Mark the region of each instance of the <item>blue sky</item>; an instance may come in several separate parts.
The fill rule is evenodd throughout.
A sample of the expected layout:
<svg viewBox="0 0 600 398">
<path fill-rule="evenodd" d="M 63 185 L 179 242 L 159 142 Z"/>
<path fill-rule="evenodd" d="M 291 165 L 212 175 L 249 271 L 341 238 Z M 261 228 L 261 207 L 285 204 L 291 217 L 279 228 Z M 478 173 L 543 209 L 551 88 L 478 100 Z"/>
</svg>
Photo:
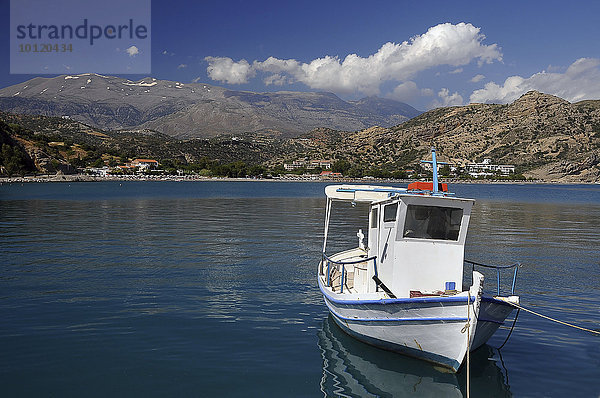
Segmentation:
<svg viewBox="0 0 600 398">
<path fill-rule="evenodd" d="M 370 95 L 398 99 L 422 110 L 445 105 L 459 105 L 475 102 L 507 103 L 533 88 L 572 101 L 600 98 L 600 2 L 528 1 L 483 2 L 439 1 L 416 2 L 412 1 L 258 1 L 188 2 L 172 0 L 152 2 L 152 77 L 189 83 L 193 81 L 218 85 L 240 90 L 263 91 L 295 90 L 302 91 L 331 91 L 345 99 L 355 99 Z M 3 31 L 0 51 L 8 55 L 9 39 L 9 1 L 0 0 L 0 27 Z M 34 75 L 10 75 L 8 57 L 0 57 L 0 86 L 4 87 L 30 79 Z M 133 79 L 145 77 L 141 75 L 121 75 Z"/>
</svg>

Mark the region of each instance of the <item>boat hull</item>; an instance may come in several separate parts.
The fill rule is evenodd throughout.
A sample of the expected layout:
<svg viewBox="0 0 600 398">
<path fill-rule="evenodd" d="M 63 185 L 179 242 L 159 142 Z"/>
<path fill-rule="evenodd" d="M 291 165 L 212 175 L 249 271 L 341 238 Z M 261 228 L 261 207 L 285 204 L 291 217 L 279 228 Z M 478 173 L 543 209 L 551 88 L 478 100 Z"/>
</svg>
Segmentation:
<svg viewBox="0 0 600 398">
<path fill-rule="evenodd" d="M 507 303 L 489 296 L 484 295 L 481 300 L 477 328 L 473 341 L 471 350 L 475 350 L 487 342 L 502 324 L 514 309 L 514 307 Z"/>
<path fill-rule="evenodd" d="M 324 321 L 322 330 L 318 334 L 323 360 L 323 378 L 320 386 L 325 396 L 347 397 L 380 396 L 392 397 L 419 396 L 462 397 L 457 376 L 448 372 L 442 373 L 425 362 L 399 358 L 392 363 L 387 362 L 391 358 L 354 341 L 356 339 L 340 330 L 334 323 L 333 317 L 329 317 Z"/>
<path fill-rule="evenodd" d="M 450 369 L 456 373 L 463 361 L 468 346 L 467 335 L 467 327 L 469 327 L 471 342 L 477 321 L 473 315 L 478 307 L 479 295 L 473 294 L 469 300 L 471 304 L 470 310 L 467 309 L 467 296 L 431 297 L 408 299 L 367 300 L 359 301 L 350 299 L 352 295 L 347 295 L 346 299 L 328 292 L 319 277 L 319 283 L 327 306 L 335 321 L 345 332 L 359 340 L 375 346 L 425 360 Z M 469 312 L 472 321 L 467 324 Z"/>
<path fill-rule="evenodd" d="M 425 333 L 432 328 L 430 325 L 419 325 L 385 326 L 385 331 L 380 327 L 371 327 L 365 328 L 344 321 L 333 315 L 334 320 L 340 328 L 353 337 L 368 344 L 420 359 L 452 369 L 455 373 L 459 369 L 464 355 L 463 350 L 457 348 L 455 342 L 444 340 L 440 341 L 435 334 L 458 334 L 463 325 L 457 328 L 449 327 L 441 328 L 437 328 L 436 332 L 432 335 Z M 403 337 L 400 336 L 408 334 L 420 336 L 417 338 Z M 448 346 L 454 347 L 454 350 L 448 350 Z M 391 334 L 395 336 L 392 338 L 388 337 Z"/>
</svg>

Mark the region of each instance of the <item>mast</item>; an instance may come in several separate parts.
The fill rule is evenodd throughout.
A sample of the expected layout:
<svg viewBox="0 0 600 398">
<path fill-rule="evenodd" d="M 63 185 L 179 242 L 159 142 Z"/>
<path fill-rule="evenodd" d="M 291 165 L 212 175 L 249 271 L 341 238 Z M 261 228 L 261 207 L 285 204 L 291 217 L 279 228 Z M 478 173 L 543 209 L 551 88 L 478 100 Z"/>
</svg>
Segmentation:
<svg viewBox="0 0 600 398">
<path fill-rule="evenodd" d="M 436 158 L 436 151 L 434 147 L 431 148 L 432 153 L 432 157 L 433 177 L 433 192 L 434 194 L 438 193 L 438 186 L 439 188 L 438 181 L 437 161 Z"/>
<path fill-rule="evenodd" d="M 433 172 L 433 184 L 432 195 L 439 195 L 439 191 L 438 172 L 437 168 L 438 164 L 448 164 L 444 162 L 437 162 L 436 154 L 436 150 L 435 147 L 431 147 L 432 156 L 432 160 L 430 161 L 421 160 L 422 163 L 427 163 L 432 164 Z"/>
</svg>

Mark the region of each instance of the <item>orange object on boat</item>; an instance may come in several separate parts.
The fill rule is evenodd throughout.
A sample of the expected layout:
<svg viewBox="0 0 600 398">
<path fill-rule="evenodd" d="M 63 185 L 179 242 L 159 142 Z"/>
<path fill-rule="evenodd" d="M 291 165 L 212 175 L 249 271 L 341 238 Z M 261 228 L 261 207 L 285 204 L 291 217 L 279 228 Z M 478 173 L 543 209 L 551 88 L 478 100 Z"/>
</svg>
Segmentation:
<svg viewBox="0 0 600 398">
<path fill-rule="evenodd" d="M 429 191 L 433 191 L 433 182 L 424 182 L 418 181 L 416 182 L 410 183 L 408 186 L 408 190 L 416 190 Z M 448 192 L 448 188 L 447 183 L 438 183 L 438 190 L 444 192 Z"/>
</svg>

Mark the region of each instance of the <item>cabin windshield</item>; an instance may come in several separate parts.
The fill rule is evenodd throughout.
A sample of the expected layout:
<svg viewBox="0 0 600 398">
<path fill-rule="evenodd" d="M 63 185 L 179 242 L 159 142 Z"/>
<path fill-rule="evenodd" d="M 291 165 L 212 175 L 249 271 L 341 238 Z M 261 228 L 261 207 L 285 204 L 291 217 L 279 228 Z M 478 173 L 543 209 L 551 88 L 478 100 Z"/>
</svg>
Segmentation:
<svg viewBox="0 0 600 398">
<path fill-rule="evenodd" d="M 404 227 L 403 237 L 408 238 L 434 239 L 458 241 L 463 211 L 461 208 L 455 208 L 434 206 L 412 205 L 408 205 Z"/>
<path fill-rule="evenodd" d="M 329 253 L 337 253 L 357 246 L 357 233 L 359 229 L 367 231 L 369 227 L 369 211 L 368 204 L 364 203 L 357 203 L 352 206 L 350 202 L 339 201 L 335 201 L 332 206 L 328 228 L 327 247 Z M 364 244 L 367 245 L 368 238 L 365 235 Z"/>
</svg>

